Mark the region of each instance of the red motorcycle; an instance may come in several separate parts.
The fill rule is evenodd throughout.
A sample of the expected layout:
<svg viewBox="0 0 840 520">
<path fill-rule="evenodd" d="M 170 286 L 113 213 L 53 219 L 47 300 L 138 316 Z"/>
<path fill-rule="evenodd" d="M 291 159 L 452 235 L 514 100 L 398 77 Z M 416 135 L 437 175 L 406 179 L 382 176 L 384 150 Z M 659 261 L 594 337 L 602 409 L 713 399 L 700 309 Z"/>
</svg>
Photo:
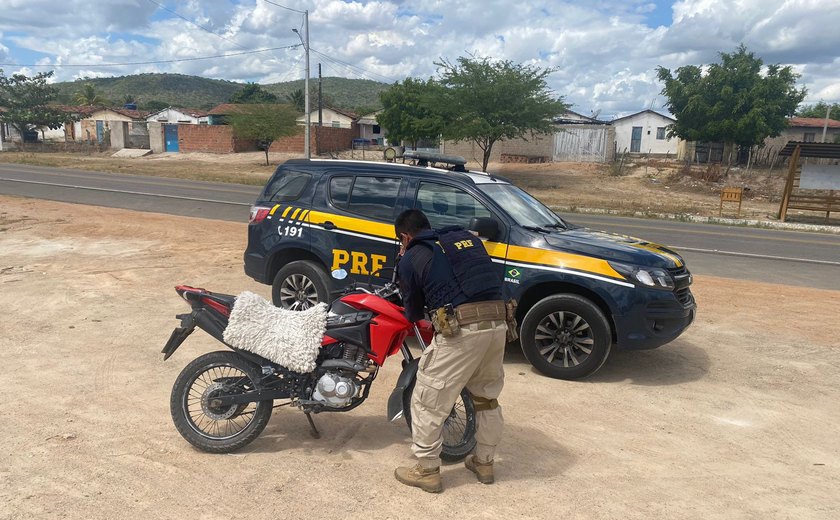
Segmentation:
<svg viewBox="0 0 840 520">
<path fill-rule="evenodd" d="M 402 308 L 391 300 L 399 300 L 398 291 L 392 282 L 373 290 L 354 287 L 330 305 L 325 334 L 317 357 L 315 370 L 307 373 L 294 372 L 251 352 L 235 348 L 224 341 L 223 337 L 236 297 L 182 285 L 175 290 L 192 308 L 192 313 L 177 315 L 182 324 L 174 330 L 162 351 L 166 361 L 198 326 L 232 350 L 216 351 L 198 357 L 185 367 L 175 381 L 170 398 L 171 415 L 178 431 L 192 445 L 206 452 L 225 453 L 242 448 L 259 436 L 269 421 L 274 407 L 293 406 L 305 413 L 315 438 L 320 436 L 310 414 L 325 412 L 347 412 L 362 404 L 368 396 L 373 382 L 386 359 L 401 353 L 403 369 L 388 402 L 387 418 L 392 422 L 403 416 L 411 429 L 410 402 L 416 378 L 419 359 L 413 356 L 405 340 L 413 336 L 424 350 L 434 333 L 429 322 L 411 323 L 404 317 Z M 444 425 L 442 459 L 455 462 L 465 457 L 475 446 L 476 416 L 470 393 L 464 388 Z M 286 400 L 282 404 L 274 405 L 274 400 Z"/>
</svg>

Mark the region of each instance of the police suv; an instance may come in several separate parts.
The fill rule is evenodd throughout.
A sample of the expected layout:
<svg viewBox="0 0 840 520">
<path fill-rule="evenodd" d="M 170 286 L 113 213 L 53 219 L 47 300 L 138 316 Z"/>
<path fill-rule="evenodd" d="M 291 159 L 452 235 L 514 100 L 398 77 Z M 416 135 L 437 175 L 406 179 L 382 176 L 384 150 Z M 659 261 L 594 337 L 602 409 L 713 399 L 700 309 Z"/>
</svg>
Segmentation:
<svg viewBox="0 0 840 520">
<path fill-rule="evenodd" d="M 676 339 L 693 321 L 697 307 L 689 287 L 692 279 L 681 257 L 670 249 L 634 238 L 595 231 L 573 225 L 503 177 L 465 170 L 463 157 L 407 152 L 414 164 L 327 160 L 289 160 L 277 168 L 251 210 L 247 248 L 244 255 L 245 272 L 259 282 L 272 285 L 273 303 L 284 308 L 301 309 L 336 298 L 348 280 L 333 280 L 329 272 L 342 268 L 352 275 L 349 279 L 382 283 L 392 275 L 382 269 L 394 265 L 399 248 L 393 225 L 396 215 L 408 208 L 422 209 L 435 229 L 459 224 L 480 236 L 503 280 L 504 299 L 516 299 L 521 347 L 527 359 L 546 376 L 573 380 L 593 373 L 604 363 L 613 345 L 623 349 L 653 349 Z"/>
</svg>

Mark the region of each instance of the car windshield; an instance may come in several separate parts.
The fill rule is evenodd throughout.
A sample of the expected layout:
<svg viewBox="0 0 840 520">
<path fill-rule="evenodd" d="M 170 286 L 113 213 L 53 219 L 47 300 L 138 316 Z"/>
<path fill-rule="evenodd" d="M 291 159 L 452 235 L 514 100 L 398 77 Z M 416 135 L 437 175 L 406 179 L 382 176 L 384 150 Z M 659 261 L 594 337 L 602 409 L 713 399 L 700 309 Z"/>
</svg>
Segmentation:
<svg viewBox="0 0 840 520">
<path fill-rule="evenodd" d="M 479 184 L 478 186 L 485 194 L 496 202 L 500 207 L 504 208 L 517 224 L 524 227 L 557 228 L 565 229 L 569 226 L 557 215 L 528 193 L 514 185 L 501 183 L 494 183 L 490 184 Z"/>
</svg>

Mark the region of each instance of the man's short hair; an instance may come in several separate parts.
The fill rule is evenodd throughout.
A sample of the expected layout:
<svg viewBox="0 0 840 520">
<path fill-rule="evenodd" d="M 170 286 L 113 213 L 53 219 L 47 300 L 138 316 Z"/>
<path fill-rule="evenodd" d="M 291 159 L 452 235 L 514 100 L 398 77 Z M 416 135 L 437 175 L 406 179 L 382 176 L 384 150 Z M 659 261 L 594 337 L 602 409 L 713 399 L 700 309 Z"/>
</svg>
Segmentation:
<svg viewBox="0 0 840 520">
<path fill-rule="evenodd" d="M 406 233 L 412 236 L 416 235 L 422 231 L 431 229 L 430 223 L 427 217 L 421 210 L 415 209 L 409 209 L 404 211 L 396 218 L 395 225 L 395 230 L 398 237 L 402 233 Z"/>
</svg>

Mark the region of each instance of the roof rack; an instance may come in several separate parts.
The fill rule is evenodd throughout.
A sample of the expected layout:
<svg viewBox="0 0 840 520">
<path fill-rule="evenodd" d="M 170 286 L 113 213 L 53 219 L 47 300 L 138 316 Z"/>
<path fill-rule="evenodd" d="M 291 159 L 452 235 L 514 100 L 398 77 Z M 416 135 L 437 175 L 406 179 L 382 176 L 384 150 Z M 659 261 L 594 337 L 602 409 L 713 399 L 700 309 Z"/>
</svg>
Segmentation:
<svg viewBox="0 0 840 520">
<path fill-rule="evenodd" d="M 430 152 L 414 151 L 405 151 L 403 155 L 404 159 L 411 159 L 416 161 L 417 166 L 434 166 L 437 164 L 451 165 L 453 171 L 463 172 L 467 171 L 465 167 L 466 161 L 462 156 L 450 155 Z"/>
</svg>

